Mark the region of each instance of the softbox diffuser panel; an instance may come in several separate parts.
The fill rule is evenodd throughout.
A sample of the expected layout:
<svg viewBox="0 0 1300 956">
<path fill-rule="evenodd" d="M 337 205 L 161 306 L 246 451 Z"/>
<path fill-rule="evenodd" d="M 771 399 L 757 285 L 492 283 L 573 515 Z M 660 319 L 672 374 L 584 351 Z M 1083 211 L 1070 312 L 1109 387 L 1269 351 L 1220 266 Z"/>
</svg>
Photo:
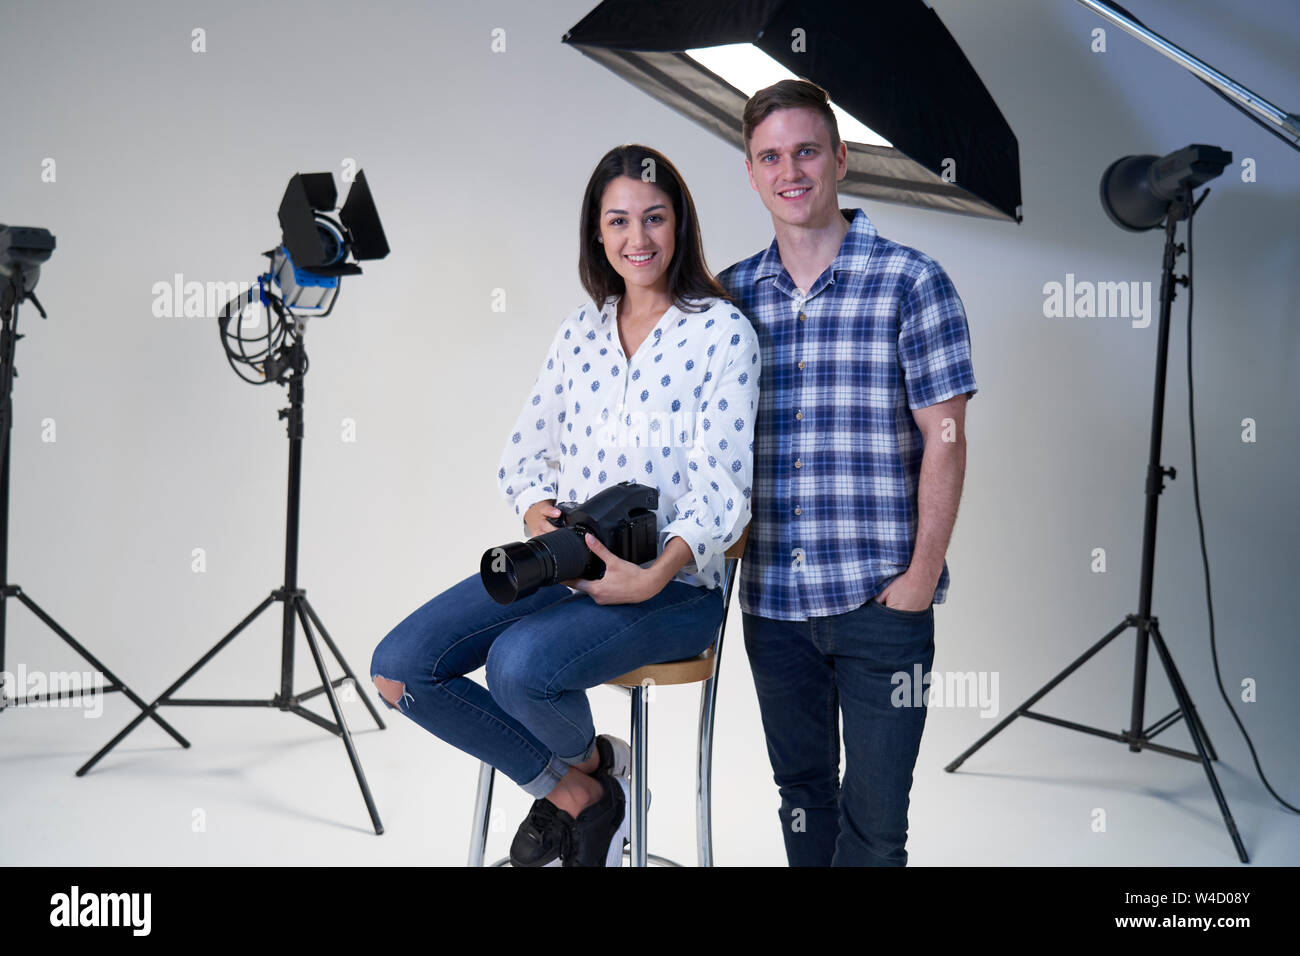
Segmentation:
<svg viewBox="0 0 1300 956">
<path fill-rule="evenodd" d="M 937 16 L 918 0 L 867 0 L 849 5 L 823 0 L 668 0 L 650 5 L 638 0 L 605 0 L 564 36 L 564 41 L 646 92 L 744 151 L 740 117 L 747 97 L 683 52 L 694 48 L 750 42 L 791 71 L 827 89 L 833 102 L 895 145 L 891 147 L 848 143 L 849 172 L 839 188 L 868 198 L 1020 222 L 1019 158 L 1016 138 L 981 81 Z M 946 182 L 941 175 L 949 157 L 955 164 L 955 182 Z M 805 50 L 793 51 L 794 31 L 800 29 Z"/>
</svg>

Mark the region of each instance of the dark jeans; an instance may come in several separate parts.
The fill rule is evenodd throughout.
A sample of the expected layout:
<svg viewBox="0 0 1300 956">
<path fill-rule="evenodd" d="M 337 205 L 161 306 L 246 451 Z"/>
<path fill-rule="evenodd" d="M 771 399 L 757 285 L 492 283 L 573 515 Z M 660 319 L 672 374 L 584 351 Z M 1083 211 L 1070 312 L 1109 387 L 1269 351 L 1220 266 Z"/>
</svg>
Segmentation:
<svg viewBox="0 0 1300 956">
<path fill-rule="evenodd" d="M 589 595 L 556 584 L 506 606 L 492 600 L 475 572 L 408 615 L 375 648 L 369 673 L 403 684 L 399 710 L 430 733 L 501 770 L 535 798 L 545 797 L 572 766 L 590 758 L 596 734 L 585 691 L 646 664 L 693 657 L 712 645 L 722 616 L 720 591 L 671 580 L 658 594 L 639 604 L 597 605 Z M 486 687 L 464 676 L 485 665 Z"/>
<path fill-rule="evenodd" d="M 933 607 L 917 612 L 890 609 L 872 599 L 858 609 L 832 616 L 789 622 L 743 614 L 745 642 L 755 681 L 770 760 L 781 799 L 779 813 L 790 866 L 906 865 L 907 814 L 912 776 L 925 720 L 924 693 L 913 696 L 911 689 L 916 663 L 923 675 L 930 671 L 934 653 Z M 846 760 L 842 785 L 839 772 L 841 712 Z M 907 674 L 905 686 L 894 675 Z"/>
</svg>

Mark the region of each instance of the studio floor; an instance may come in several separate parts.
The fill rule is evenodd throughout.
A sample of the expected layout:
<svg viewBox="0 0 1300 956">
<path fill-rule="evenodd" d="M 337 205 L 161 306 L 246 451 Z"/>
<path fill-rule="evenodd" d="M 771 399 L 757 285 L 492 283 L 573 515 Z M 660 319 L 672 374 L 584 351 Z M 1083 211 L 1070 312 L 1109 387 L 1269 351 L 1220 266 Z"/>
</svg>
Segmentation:
<svg viewBox="0 0 1300 956">
<path fill-rule="evenodd" d="M 112 694 L 95 720 L 74 709 L 12 709 L 0 714 L 0 754 L 4 768 L 0 813 L 6 822 L 0 856 L 3 865 L 322 865 L 464 865 L 468 846 L 478 764 L 386 710 L 387 729 L 379 732 L 357 700 L 344 705 L 386 832 L 375 836 L 341 741 L 294 716 L 268 710 L 171 708 L 163 713 L 194 745 L 184 751 L 153 725 L 142 726 L 83 778 L 74 771 L 131 717 L 130 703 Z M 1122 746 L 1031 721 L 1018 721 L 952 775 L 941 767 L 976 740 L 968 714 L 931 708 L 912 790 L 909 849 L 910 865 L 1237 866 L 1236 858 L 1202 770 L 1192 762 L 1150 753 L 1132 755 Z M 775 811 L 777 797 L 762 751 L 728 745 L 752 736 L 737 732 L 737 720 L 750 718 L 727 709 L 724 684 L 715 769 L 715 853 L 717 866 L 780 866 L 785 862 Z M 693 864 L 692 768 L 696 696 L 689 690 L 662 688 L 650 714 L 650 851 Z M 1216 764 L 1220 782 L 1256 866 L 1296 865 L 1300 860 L 1300 825 L 1267 797 L 1249 765 L 1229 759 Z M 499 775 L 488 857 L 502 856 L 529 800 Z M 592 697 L 599 727 L 625 736 L 627 697 L 602 687 Z M 1218 731 L 1220 750 L 1245 753 L 1238 739 Z M 732 690 L 740 709 L 748 697 Z"/>
</svg>

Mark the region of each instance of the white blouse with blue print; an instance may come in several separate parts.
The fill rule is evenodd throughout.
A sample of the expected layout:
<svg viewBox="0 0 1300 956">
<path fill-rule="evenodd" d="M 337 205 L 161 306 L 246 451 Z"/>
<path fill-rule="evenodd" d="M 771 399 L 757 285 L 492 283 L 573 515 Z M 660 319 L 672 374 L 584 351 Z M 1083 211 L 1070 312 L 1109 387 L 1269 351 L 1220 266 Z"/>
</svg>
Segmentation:
<svg viewBox="0 0 1300 956">
<path fill-rule="evenodd" d="M 520 516 L 537 501 L 548 499 L 582 502 L 613 484 L 629 479 L 658 489 L 658 549 L 661 554 L 670 537 L 681 537 L 691 548 L 692 558 L 672 580 L 712 588 L 721 585 L 726 551 L 750 521 L 754 419 L 757 408 L 760 365 L 758 339 L 748 319 L 730 302 L 713 298 L 690 304 L 703 311 L 687 312 L 671 306 L 629 360 L 617 332 L 617 296 L 598 309 L 591 300 L 570 314 L 559 328 L 502 453 L 498 475 L 501 492 Z"/>
</svg>

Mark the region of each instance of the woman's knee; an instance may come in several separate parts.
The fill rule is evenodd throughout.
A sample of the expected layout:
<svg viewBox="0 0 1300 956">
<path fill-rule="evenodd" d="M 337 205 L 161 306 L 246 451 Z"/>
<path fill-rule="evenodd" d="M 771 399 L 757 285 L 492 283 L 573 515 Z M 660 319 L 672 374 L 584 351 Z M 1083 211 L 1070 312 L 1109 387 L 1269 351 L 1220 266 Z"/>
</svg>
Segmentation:
<svg viewBox="0 0 1300 956">
<path fill-rule="evenodd" d="M 372 679 L 381 697 L 389 704 L 396 707 L 406 692 L 404 682 L 392 680 L 381 676 L 374 676 Z"/>
<path fill-rule="evenodd" d="M 549 678 L 541 671 L 542 655 L 538 653 L 537 642 L 527 628 L 516 624 L 504 633 L 491 645 L 486 660 L 485 675 L 488 688 L 500 705 L 510 712 L 512 702 L 528 699 L 537 699 L 545 696 L 545 687 Z"/>
<path fill-rule="evenodd" d="M 409 665 L 394 648 L 390 635 L 378 644 L 372 655 L 370 670 L 372 680 L 381 697 L 389 706 L 397 708 L 408 692 L 406 687 Z"/>
</svg>

